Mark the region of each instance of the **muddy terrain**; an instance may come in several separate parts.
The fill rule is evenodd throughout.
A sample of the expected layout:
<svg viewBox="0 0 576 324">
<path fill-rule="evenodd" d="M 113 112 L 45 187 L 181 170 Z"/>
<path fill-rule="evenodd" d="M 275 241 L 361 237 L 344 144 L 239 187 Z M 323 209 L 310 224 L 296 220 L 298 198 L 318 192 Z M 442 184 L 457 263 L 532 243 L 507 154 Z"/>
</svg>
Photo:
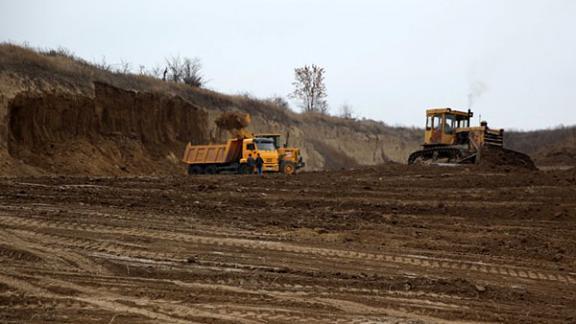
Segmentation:
<svg viewBox="0 0 576 324">
<path fill-rule="evenodd" d="M 262 323 L 340 323 L 521 322 L 567 323 L 576 321 L 576 171 L 524 171 L 390 165 L 353 171 L 311 172 L 291 176 L 269 175 L 264 177 L 227 175 L 186 177 L 50 177 L 0 178 L 0 323 Z"/>
</svg>

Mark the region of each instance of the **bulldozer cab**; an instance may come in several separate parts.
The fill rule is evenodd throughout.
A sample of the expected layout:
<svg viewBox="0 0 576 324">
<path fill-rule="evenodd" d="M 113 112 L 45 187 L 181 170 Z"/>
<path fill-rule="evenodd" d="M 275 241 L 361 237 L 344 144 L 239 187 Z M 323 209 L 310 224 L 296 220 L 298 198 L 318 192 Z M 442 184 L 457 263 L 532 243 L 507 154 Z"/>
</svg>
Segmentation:
<svg viewBox="0 0 576 324">
<path fill-rule="evenodd" d="M 426 111 L 427 115 L 425 137 L 425 141 L 424 145 L 432 146 L 437 145 L 451 145 L 455 143 L 457 130 L 470 127 L 470 120 L 472 116 L 472 111 L 465 112 L 453 110 L 449 108 L 442 108 L 440 109 L 430 109 Z"/>
</svg>

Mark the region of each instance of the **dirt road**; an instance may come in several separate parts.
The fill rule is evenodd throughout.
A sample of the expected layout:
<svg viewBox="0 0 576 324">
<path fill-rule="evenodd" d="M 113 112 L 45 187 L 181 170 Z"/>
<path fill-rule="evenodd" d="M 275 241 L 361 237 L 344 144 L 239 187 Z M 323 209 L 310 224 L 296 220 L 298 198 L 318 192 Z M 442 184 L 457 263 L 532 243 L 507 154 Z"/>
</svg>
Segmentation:
<svg viewBox="0 0 576 324">
<path fill-rule="evenodd" d="M 229 175 L 164 178 L 102 178 L 74 177 L 0 178 L 0 322 L 54 323 L 263 323 L 408 323 L 457 321 L 524 322 L 576 322 L 576 171 L 478 173 L 461 168 L 419 168 L 394 165 L 354 171 L 305 173 L 290 177 L 280 175 L 263 177 Z"/>
</svg>

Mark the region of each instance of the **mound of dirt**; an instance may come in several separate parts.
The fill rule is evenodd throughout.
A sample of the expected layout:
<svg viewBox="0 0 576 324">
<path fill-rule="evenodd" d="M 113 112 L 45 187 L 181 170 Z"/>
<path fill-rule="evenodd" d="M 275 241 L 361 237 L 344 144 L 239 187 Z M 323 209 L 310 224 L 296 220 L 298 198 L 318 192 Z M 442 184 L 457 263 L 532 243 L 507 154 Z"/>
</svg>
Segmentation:
<svg viewBox="0 0 576 324">
<path fill-rule="evenodd" d="M 498 170 L 537 170 L 535 165 L 530 156 L 523 153 L 503 148 L 486 146 L 486 147 L 482 149 L 480 156 L 480 161 L 478 162 L 478 166 L 485 169 Z"/>
</svg>

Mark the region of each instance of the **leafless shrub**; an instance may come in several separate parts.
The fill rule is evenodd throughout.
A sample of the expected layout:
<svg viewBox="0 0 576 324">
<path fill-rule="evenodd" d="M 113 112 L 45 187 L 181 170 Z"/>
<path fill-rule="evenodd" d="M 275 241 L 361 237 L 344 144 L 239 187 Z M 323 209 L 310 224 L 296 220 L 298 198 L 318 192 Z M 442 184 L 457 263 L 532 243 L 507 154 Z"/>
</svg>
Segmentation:
<svg viewBox="0 0 576 324">
<path fill-rule="evenodd" d="M 131 64 L 127 61 L 123 59 L 122 58 L 119 64 L 118 64 L 119 66 L 116 72 L 119 73 L 125 74 L 129 74 L 131 70 Z"/>
<path fill-rule="evenodd" d="M 269 104 L 285 110 L 290 110 L 290 108 L 289 104 L 283 97 L 279 96 L 275 96 L 264 100 Z"/>
<path fill-rule="evenodd" d="M 112 65 L 106 62 L 106 60 L 105 56 L 103 56 L 100 62 L 93 62 L 93 65 L 97 68 L 104 71 L 108 72 L 112 72 Z"/>
<path fill-rule="evenodd" d="M 201 64 L 198 58 L 191 59 L 185 58 L 183 62 L 183 82 L 194 87 L 201 87 L 204 83 L 203 77 L 200 72 L 201 68 Z"/>
<path fill-rule="evenodd" d="M 167 78 L 169 80 L 178 83 L 184 83 L 196 87 L 201 87 L 204 83 L 204 79 L 200 72 L 201 70 L 201 64 L 199 59 L 197 58 L 192 59 L 188 58 L 183 58 L 179 56 L 172 56 L 172 57 L 165 59 L 168 74 L 165 77 L 163 74 L 163 79 Z"/>
<path fill-rule="evenodd" d="M 42 50 L 40 50 L 40 52 L 48 56 L 58 56 L 72 59 L 76 60 L 77 58 L 74 53 L 70 50 L 64 47 L 61 46 L 56 49 Z"/>
</svg>

